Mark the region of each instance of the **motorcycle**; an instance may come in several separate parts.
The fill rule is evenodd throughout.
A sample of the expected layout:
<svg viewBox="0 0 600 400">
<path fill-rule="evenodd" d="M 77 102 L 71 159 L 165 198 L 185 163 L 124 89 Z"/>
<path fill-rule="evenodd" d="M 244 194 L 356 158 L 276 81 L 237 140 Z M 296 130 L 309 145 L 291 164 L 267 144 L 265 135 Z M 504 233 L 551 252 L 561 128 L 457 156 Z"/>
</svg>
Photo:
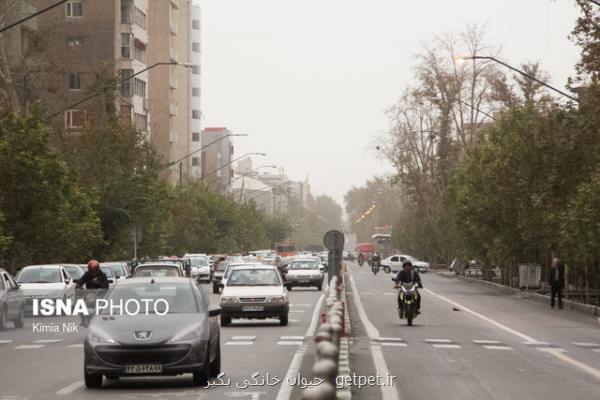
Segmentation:
<svg viewBox="0 0 600 400">
<path fill-rule="evenodd" d="M 362 267 L 364 263 L 364 257 L 360 256 L 358 258 L 358 263 L 359 267 Z"/>
<path fill-rule="evenodd" d="M 375 265 L 374 264 L 371 268 L 371 270 L 375 276 L 379 271 L 379 267 Z"/>
<path fill-rule="evenodd" d="M 407 325 L 412 326 L 414 318 L 417 316 L 416 311 L 416 300 L 418 295 L 417 288 L 418 287 L 417 283 L 409 282 L 402 282 L 399 286 L 398 302 L 400 307 L 399 312 L 399 319 L 407 319 Z"/>
</svg>

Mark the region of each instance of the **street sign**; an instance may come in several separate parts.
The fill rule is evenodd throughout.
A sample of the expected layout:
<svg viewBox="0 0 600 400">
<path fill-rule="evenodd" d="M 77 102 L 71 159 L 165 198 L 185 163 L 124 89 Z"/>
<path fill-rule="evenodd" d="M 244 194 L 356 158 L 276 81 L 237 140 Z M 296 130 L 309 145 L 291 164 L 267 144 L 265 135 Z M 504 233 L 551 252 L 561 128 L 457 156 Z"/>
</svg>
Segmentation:
<svg viewBox="0 0 600 400">
<path fill-rule="evenodd" d="M 343 250 L 344 246 L 345 239 L 343 233 L 337 230 L 331 230 L 326 233 L 323 238 L 323 243 L 325 247 L 329 250 Z"/>
</svg>

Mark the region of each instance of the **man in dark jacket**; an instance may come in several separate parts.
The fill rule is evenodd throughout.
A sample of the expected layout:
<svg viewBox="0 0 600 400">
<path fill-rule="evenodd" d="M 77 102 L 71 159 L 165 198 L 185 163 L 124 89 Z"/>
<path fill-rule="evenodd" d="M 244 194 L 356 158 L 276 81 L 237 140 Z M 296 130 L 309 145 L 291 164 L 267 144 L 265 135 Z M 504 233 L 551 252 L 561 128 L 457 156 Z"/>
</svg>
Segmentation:
<svg viewBox="0 0 600 400">
<path fill-rule="evenodd" d="M 412 264 L 409 260 L 405 260 L 402 265 L 403 269 L 397 273 L 397 277 L 393 279 L 396 283 L 395 288 L 398 288 L 403 282 L 412 283 L 416 283 L 418 288 L 423 288 L 419 273 L 413 270 Z M 421 300 L 420 293 L 416 289 L 416 299 L 415 297 L 416 311 L 417 315 L 420 314 Z M 398 307 L 400 310 L 400 298 L 398 298 Z"/>
<path fill-rule="evenodd" d="M 99 263 L 95 260 L 91 260 L 88 264 L 88 271 L 78 280 L 76 288 L 83 288 L 84 284 L 86 289 L 108 289 L 109 284 L 106 276 L 100 269 Z"/>
<path fill-rule="evenodd" d="M 564 286 L 565 281 L 564 276 L 564 265 L 561 263 L 559 258 L 554 258 L 550 271 L 549 282 L 551 290 L 551 307 L 554 308 L 555 304 L 555 298 L 558 297 L 558 303 L 559 309 L 563 309 L 562 298 L 562 289 Z"/>
</svg>

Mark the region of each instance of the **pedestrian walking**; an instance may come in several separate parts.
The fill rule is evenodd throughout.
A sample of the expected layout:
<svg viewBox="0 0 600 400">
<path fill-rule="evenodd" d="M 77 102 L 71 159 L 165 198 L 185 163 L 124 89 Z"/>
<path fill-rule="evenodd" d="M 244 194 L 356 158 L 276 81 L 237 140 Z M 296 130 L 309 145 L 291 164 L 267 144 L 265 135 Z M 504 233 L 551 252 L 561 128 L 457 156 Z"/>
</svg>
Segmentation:
<svg viewBox="0 0 600 400">
<path fill-rule="evenodd" d="M 554 258 L 550 271 L 549 283 L 551 288 L 551 306 L 553 310 L 555 306 L 555 300 L 558 296 L 558 305 L 559 309 L 563 309 L 562 298 L 562 290 L 564 286 L 564 266 L 561 262 L 558 257 Z"/>
</svg>

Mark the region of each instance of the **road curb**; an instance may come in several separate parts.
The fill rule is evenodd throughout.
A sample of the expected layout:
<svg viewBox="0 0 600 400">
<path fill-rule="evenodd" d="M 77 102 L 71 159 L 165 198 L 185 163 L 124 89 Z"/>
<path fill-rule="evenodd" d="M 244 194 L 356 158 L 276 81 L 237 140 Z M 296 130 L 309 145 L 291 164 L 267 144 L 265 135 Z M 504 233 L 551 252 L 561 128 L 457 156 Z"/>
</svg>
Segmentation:
<svg viewBox="0 0 600 400">
<path fill-rule="evenodd" d="M 446 272 L 436 272 L 439 276 L 450 279 L 457 279 L 468 282 L 495 288 L 507 294 L 520 295 L 521 299 L 535 301 L 539 303 L 550 304 L 550 296 L 533 292 L 528 292 L 515 288 L 510 287 L 493 282 L 461 276 Z M 578 312 L 596 316 L 600 315 L 599 314 L 598 306 L 585 304 L 563 299 L 563 303 L 566 310 Z"/>
<path fill-rule="evenodd" d="M 344 305 L 344 327 L 345 337 L 341 338 L 340 343 L 340 348 L 338 364 L 339 365 L 338 372 L 338 381 L 345 381 L 345 377 L 349 377 L 351 373 L 350 364 L 350 355 L 349 342 L 348 338 L 351 334 L 351 330 L 350 317 L 348 309 L 346 293 L 348 275 L 346 272 L 343 277 L 343 284 L 341 294 L 341 300 Z M 336 394 L 336 400 L 350 400 L 352 397 L 351 388 L 346 385 L 341 389 L 337 389 Z"/>
</svg>

